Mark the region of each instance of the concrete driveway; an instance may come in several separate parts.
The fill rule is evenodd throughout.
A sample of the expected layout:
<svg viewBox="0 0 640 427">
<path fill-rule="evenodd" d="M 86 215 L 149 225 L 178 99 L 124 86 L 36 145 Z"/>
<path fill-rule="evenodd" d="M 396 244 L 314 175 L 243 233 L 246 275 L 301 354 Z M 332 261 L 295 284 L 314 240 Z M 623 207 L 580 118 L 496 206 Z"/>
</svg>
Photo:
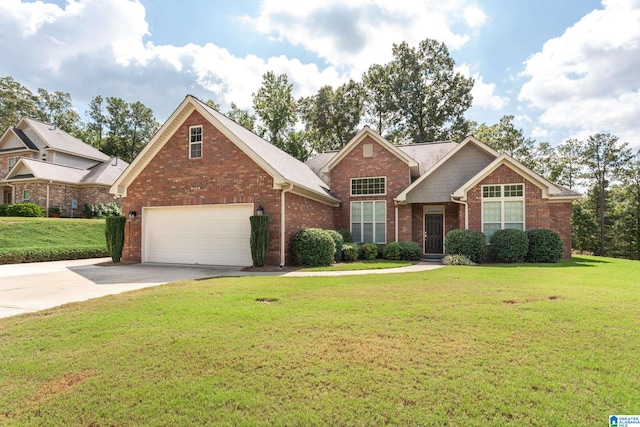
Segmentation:
<svg viewBox="0 0 640 427">
<path fill-rule="evenodd" d="M 186 279 L 194 279 L 210 277 L 252 275 L 241 271 L 242 267 L 200 266 L 189 266 L 154 264 L 105 265 L 111 258 L 77 260 L 20 264 L 0 265 L 0 318 L 42 310 L 64 304 L 143 288 Z"/>
</svg>

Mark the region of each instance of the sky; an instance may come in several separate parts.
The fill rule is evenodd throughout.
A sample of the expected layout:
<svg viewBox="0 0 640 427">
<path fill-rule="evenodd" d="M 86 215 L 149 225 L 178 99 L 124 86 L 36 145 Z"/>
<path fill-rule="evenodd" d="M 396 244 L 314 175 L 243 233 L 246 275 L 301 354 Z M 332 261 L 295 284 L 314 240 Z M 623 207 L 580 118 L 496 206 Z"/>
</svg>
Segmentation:
<svg viewBox="0 0 640 427">
<path fill-rule="evenodd" d="M 152 108 L 159 122 L 166 120 L 187 94 L 217 101 L 225 113 L 232 103 L 251 110 L 252 94 L 259 89 L 264 72 L 287 73 L 296 97 L 314 95 L 323 85 L 339 86 L 351 78 L 358 80 L 371 65 L 389 63 L 393 44 L 405 42 L 414 47 L 427 37 L 446 43 L 460 73 L 474 78 L 473 105 L 464 116 L 479 123 L 496 124 L 502 116 L 511 115 L 527 137 L 556 145 L 569 138 L 585 139 L 595 133 L 612 133 L 635 148 L 640 147 L 640 0 L 270 0 L 0 0 L 0 76 L 10 76 L 35 92 L 39 88 L 70 93 L 77 111 L 84 116 L 88 103 L 95 95 L 120 97 L 129 102 L 140 101 Z"/>
</svg>

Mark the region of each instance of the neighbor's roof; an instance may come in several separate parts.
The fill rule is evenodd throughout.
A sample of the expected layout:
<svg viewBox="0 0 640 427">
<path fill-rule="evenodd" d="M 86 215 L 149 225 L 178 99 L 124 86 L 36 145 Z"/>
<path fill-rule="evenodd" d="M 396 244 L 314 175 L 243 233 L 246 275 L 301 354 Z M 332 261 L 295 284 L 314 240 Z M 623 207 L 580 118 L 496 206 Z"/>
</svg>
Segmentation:
<svg viewBox="0 0 640 427">
<path fill-rule="evenodd" d="M 31 127 L 40 137 L 50 149 L 104 162 L 109 160 L 109 156 L 103 153 L 91 146 L 79 140 L 60 129 L 51 125 L 29 118 L 23 118 L 16 127 L 19 130 L 24 130 L 25 125 Z M 25 141 L 19 134 L 18 136 Z"/>
<path fill-rule="evenodd" d="M 9 182 L 24 179 L 33 179 L 80 185 L 98 185 L 111 186 L 128 165 L 126 162 L 112 157 L 110 161 L 102 163 L 90 169 L 80 169 L 71 167 L 33 159 L 21 158 L 16 164 L 7 177 L 5 182 Z"/>
</svg>

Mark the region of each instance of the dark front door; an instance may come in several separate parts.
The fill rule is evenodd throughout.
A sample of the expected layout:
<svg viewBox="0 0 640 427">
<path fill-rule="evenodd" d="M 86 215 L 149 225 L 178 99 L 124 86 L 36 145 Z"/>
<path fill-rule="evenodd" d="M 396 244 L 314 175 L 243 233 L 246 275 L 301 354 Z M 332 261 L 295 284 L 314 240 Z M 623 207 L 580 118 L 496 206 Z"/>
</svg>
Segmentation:
<svg viewBox="0 0 640 427">
<path fill-rule="evenodd" d="M 425 214 L 425 230 L 424 253 L 427 254 L 443 254 L 443 214 Z"/>
</svg>

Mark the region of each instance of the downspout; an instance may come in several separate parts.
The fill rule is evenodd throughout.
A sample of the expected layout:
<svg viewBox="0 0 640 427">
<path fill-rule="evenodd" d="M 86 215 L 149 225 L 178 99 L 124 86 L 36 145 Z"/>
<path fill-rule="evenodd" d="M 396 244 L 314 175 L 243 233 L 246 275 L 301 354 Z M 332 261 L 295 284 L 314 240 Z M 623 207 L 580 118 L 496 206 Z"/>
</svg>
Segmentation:
<svg viewBox="0 0 640 427">
<path fill-rule="evenodd" d="M 455 203 L 464 205 L 465 207 L 465 229 L 468 229 L 469 227 L 468 216 L 468 203 L 463 201 L 455 200 L 453 196 L 454 195 L 450 195 L 451 201 Z"/>
<path fill-rule="evenodd" d="M 49 210 L 50 192 L 50 185 L 52 182 L 53 181 L 49 181 L 47 184 L 46 191 L 46 206 L 45 208 L 46 216 L 49 217 Z"/>
<path fill-rule="evenodd" d="M 280 238 L 281 242 L 281 259 L 280 266 L 281 268 L 285 266 L 285 255 L 286 251 L 285 232 L 285 227 L 286 223 L 285 218 L 286 207 L 285 202 L 285 193 L 291 191 L 293 188 L 293 184 L 287 183 L 289 187 L 281 189 L 281 234 Z"/>
<path fill-rule="evenodd" d="M 398 206 L 398 202 L 395 200 L 394 199 L 395 215 L 395 242 L 398 242 L 399 234 L 398 227 L 399 223 L 398 216 L 399 210 Z"/>
</svg>

